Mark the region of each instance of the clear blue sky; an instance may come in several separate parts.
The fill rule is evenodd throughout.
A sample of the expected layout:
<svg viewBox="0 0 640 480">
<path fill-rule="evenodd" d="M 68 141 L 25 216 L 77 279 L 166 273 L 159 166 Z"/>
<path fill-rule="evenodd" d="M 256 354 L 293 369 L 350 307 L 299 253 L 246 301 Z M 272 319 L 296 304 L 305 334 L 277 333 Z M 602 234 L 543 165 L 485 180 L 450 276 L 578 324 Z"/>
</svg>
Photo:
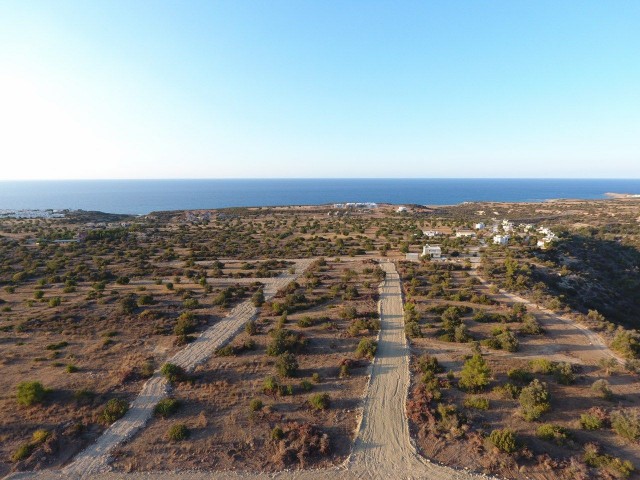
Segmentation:
<svg viewBox="0 0 640 480">
<path fill-rule="evenodd" d="M 51 178 L 380 177 L 640 177 L 640 3 L 636 1 L 363 1 L 281 1 L 3 0 L 0 11 L 0 179 Z"/>
</svg>

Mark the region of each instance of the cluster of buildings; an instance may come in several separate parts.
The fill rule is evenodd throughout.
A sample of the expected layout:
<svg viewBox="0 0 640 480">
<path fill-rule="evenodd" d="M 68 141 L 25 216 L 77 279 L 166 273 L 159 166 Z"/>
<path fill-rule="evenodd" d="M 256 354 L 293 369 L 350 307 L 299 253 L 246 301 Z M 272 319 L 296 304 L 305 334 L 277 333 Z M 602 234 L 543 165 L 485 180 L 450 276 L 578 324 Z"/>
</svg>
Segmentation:
<svg viewBox="0 0 640 480">
<path fill-rule="evenodd" d="M 374 209 L 378 207 L 377 203 L 371 202 L 350 202 L 348 203 L 337 203 L 333 204 L 333 208 L 340 209 L 366 208 L 370 209 Z"/>
<path fill-rule="evenodd" d="M 50 209 L 44 210 L 22 209 L 0 209 L 0 218 L 32 219 L 41 218 L 64 218 L 66 214 L 59 210 L 54 210 Z"/>
</svg>

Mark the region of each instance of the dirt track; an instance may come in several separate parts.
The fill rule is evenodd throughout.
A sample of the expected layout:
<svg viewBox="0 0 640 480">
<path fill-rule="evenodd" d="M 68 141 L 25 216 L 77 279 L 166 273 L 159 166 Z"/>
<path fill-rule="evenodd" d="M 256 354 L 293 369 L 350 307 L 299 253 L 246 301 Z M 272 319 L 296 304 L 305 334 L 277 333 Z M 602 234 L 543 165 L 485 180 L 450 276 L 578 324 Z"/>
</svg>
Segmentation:
<svg viewBox="0 0 640 480">
<path fill-rule="evenodd" d="M 625 359 L 608 348 L 603 339 L 599 334 L 578 323 L 574 320 L 566 316 L 558 314 L 527 299 L 501 289 L 498 293 L 510 301 L 525 304 L 532 313 L 537 313 L 548 334 L 544 337 L 548 341 L 543 345 L 538 347 L 536 354 L 548 356 L 552 359 L 562 361 L 570 360 L 578 363 L 596 366 L 601 359 L 614 359 L 624 366 Z M 486 287 L 489 283 L 474 271 L 469 272 L 481 281 Z"/>
<path fill-rule="evenodd" d="M 61 472 L 38 472 L 37 478 L 92 478 L 108 480 L 120 479 L 133 480 L 141 479 L 186 480 L 215 479 L 322 479 L 328 478 L 357 479 L 369 478 L 392 479 L 468 480 L 488 477 L 436 465 L 418 455 L 410 438 L 406 413 L 406 403 L 409 384 L 409 355 L 403 324 L 403 307 L 399 277 L 392 263 L 381 263 L 388 276 L 381 288 L 380 311 L 382 324 L 377 352 L 365 398 L 361 422 L 352 454 L 343 465 L 325 470 L 288 471 L 276 473 L 214 472 L 194 471 L 174 472 L 126 473 L 108 472 L 108 452 L 142 426 L 151 414 L 154 405 L 164 394 L 165 385 L 162 381 L 150 380 L 128 414 L 115 424 L 93 445 L 79 455 L 76 460 Z M 208 342 L 210 355 L 213 350 L 212 343 L 233 334 L 253 313 L 245 307 L 238 307 L 237 312 L 225 319 L 230 325 L 222 331 L 213 327 L 203 334 L 204 339 L 199 343 Z M 193 368 L 205 349 L 194 342 L 193 352 L 182 351 L 173 359 Z M 10 478 L 31 478 L 34 474 L 22 473 Z M 308 266 L 298 263 L 296 274 Z M 284 277 L 282 286 L 292 278 Z M 271 290 L 264 295 L 272 295 L 275 291 Z M 281 288 L 278 283 L 271 288 Z"/>
</svg>

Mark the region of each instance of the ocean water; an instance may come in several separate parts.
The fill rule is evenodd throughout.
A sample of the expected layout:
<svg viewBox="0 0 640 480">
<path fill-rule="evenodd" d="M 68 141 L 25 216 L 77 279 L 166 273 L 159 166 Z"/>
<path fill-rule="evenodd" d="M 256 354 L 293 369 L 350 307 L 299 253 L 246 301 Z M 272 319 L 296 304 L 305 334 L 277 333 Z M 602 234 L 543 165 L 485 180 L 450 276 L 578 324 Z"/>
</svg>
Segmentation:
<svg viewBox="0 0 640 480">
<path fill-rule="evenodd" d="M 348 202 L 369 202 L 403 204 L 446 205 L 469 201 L 516 201 L 529 202 L 560 198 L 591 199 L 605 198 L 605 193 L 621 193 L 640 194 L 640 179 L 376 179 L 218 179 L 214 180 L 90 180 L 68 181 L 0 181 L 0 209 L 74 209 L 93 210 L 114 213 L 144 214 L 155 211 L 233 207 L 240 206 L 311 205 Z"/>
</svg>

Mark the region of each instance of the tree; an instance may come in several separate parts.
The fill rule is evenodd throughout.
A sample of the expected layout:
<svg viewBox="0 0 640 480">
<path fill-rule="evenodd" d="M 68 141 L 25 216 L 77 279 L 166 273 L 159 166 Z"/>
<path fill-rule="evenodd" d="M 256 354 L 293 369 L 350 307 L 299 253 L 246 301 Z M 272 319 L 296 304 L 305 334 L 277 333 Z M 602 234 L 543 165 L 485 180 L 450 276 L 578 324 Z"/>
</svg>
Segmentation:
<svg viewBox="0 0 640 480">
<path fill-rule="evenodd" d="M 491 373 L 490 369 L 487 363 L 481 355 L 476 353 L 469 359 L 465 361 L 461 374 L 459 385 L 463 388 L 470 391 L 482 391 L 489 385 Z"/>
</svg>

